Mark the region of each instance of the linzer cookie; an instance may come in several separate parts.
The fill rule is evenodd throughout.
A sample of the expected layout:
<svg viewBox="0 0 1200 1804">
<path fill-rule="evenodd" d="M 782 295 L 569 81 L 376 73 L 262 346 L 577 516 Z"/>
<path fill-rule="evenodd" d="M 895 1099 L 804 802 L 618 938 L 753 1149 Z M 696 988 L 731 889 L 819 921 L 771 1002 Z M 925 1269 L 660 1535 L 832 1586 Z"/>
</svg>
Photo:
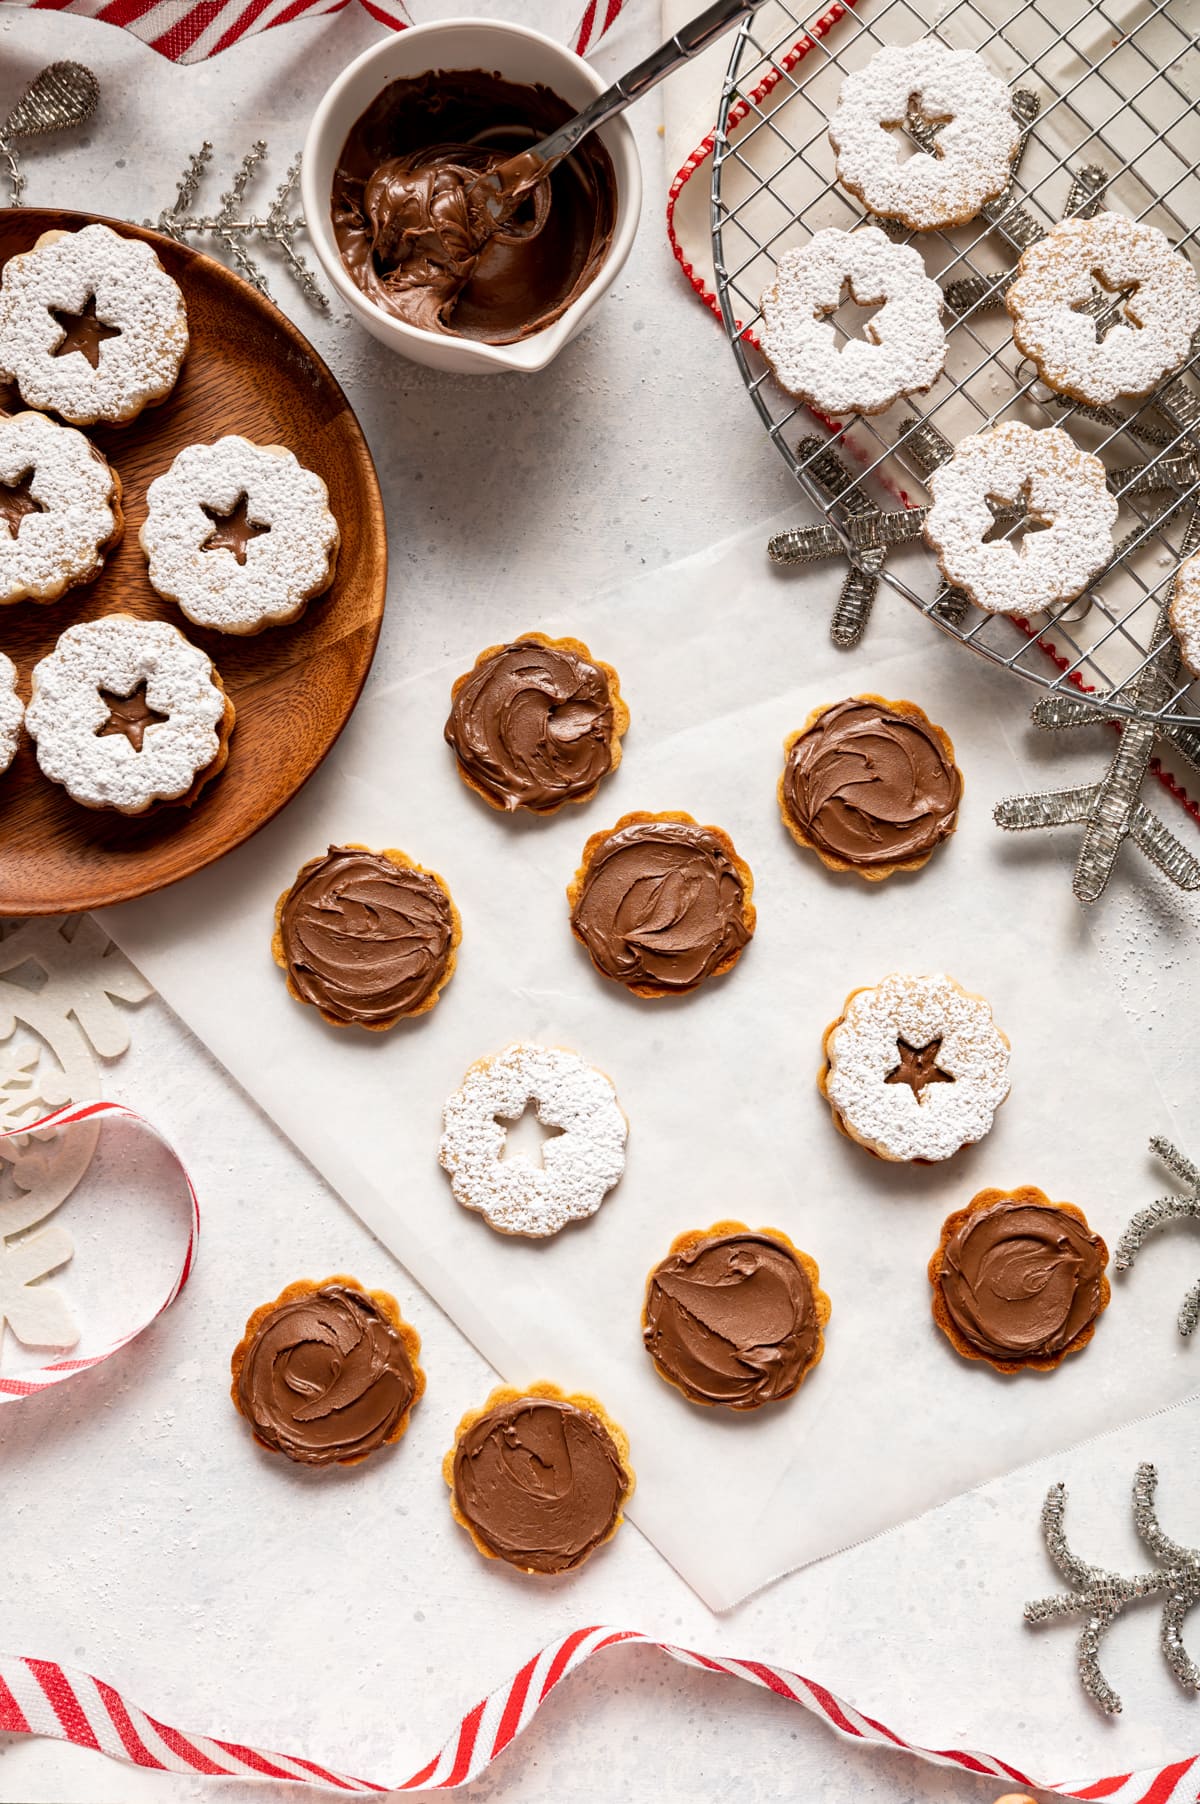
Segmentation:
<svg viewBox="0 0 1200 1804">
<path fill-rule="evenodd" d="M 34 666 L 25 726 L 37 744 L 37 761 L 43 773 L 83 806 L 140 815 L 159 803 L 193 804 L 204 786 L 225 767 L 235 710 L 209 657 L 168 623 L 112 614 L 67 628 L 51 653 Z"/>
<path fill-rule="evenodd" d="M 30 251 L 11 256 L 0 275 L 0 380 L 12 379 L 27 406 L 56 413 L 73 424 L 128 423 L 148 405 L 162 401 L 173 389 L 189 345 L 186 310 L 182 293 L 146 242 L 121 236 L 98 222 L 75 232 L 53 231 L 42 234 Z"/>
<path fill-rule="evenodd" d="M 947 582 L 962 588 L 980 608 L 992 613 L 1026 616 L 1075 598 L 1109 562 L 1118 503 L 1107 487 L 1105 467 L 1098 457 L 1083 451 L 1059 428 L 1035 429 L 1018 422 L 1006 422 L 960 441 L 952 457 L 928 477 L 932 502 L 923 529 Z M 1003 515 L 1007 509 L 1010 527 L 1022 515 L 1036 530 L 1027 531 L 1019 546 L 1007 539 Z"/>
<path fill-rule="evenodd" d="M 588 647 L 576 639 L 553 639 L 532 631 L 509 643 L 491 646 L 479 654 L 473 669 L 455 681 L 444 736 L 456 755 L 459 772 L 467 786 L 497 810 L 551 814 L 568 802 L 582 803 L 593 797 L 602 779 L 621 762 L 621 739 L 629 724 L 629 711 L 621 696 L 616 670 L 594 659 Z"/>
<path fill-rule="evenodd" d="M 460 918 L 443 877 L 422 867 L 397 848 L 374 851 L 359 843 L 336 845 L 306 863 L 277 903 L 272 949 L 276 964 L 285 971 L 289 992 L 299 1001 L 313 1005 L 329 1024 L 383 1031 L 433 1008 L 454 971 L 461 934 Z"/>
<path fill-rule="evenodd" d="M 1183 561 L 1176 574 L 1168 617 L 1171 629 L 1179 645 L 1182 661 L 1194 675 L 1200 674 L 1200 551 Z"/>
<path fill-rule="evenodd" d="M 824 1353 L 823 1331 L 830 1317 L 829 1299 L 820 1288 L 817 1264 L 773 1227 L 753 1231 L 739 1221 L 722 1221 L 707 1229 L 681 1234 L 649 1276 L 642 1318 L 643 1340 L 660 1376 L 693 1403 L 742 1411 L 756 1409 L 794 1395 Z"/>
<path fill-rule="evenodd" d="M 952 49 L 932 37 L 907 45 L 885 45 L 862 67 L 845 76 L 829 129 L 839 181 L 875 215 L 899 220 L 911 230 L 924 231 L 967 222 L 1007 187 L 1020 136 L 1008 89 L 975 51 Z M 901 127 L 911 122 L 917 136 L 936 133 L 933 149 L 922 149 L 901 162 Z"/>
<path fill-rule="evenodd" d="M 934 1320 L 958 1353 L 968 1359 L 986 1361 L 1000 1372 L 1049 1371 L 1091 1341 L 1099 1315 L 1109 1302 L 1108 1249 L 1100 1236 L 1092 1232 L 1082 1211 L 1072 1204 L 1052 1202 L 1038 1187 L 1026 1186 L 1013 1191 L 986 1189 L 944 1222 L 940 1244 L 929 1265 Z"/>
<path fill-rule="evenodd" d="M 984 1137 L 1009 1090 L 1010 1043 L 994 1022 L 990 1005 L 944 974 L 921 976 L 894 972 L 876 985 L 852 991 L 841 1014 L 824 1035 L 825 1064 L 817 1079 L 839 1129 L 884 1160 L 896 1162 L 937 1162 Z"/>
<path fill-rule="evenodd" d="M 339 545 L 339 528 L 329 508 L 326 483 L 281 445 L 260 446 L 238 435 L 227 435 L 211 444 L 186 446 L 147 490 L 147 515 L 140 534 L 151 585 L 163 598 L 174 601 L 193 624 L 234 635 L 250 635 L 297 620 L 311 599 L 327 590 L 333 578 Z"/>
<path fill-rule="evenodd" d="M 797 844 L 814 851 L 827 867 L 879 882 L 900 870 L 918 870 L 955 830 L 963 784 L 950 739 L 914 702 L 864 695 L 820 707 L 811 713 L 803 728 L 785 739 L 785 764 L 776 790 L 783 823 Z"/>
<path fill-rule="evenodd" d="M 262 1446 L 307 1466 L 352 1465 L 402 1438 L 426 1384 L 419 1364 L 420 1338 L 402 1319 L 396 1300 L 383 1291 L 366 1291 L 352 1276 L 336 1275 L 319 1282 L 304 1280 L 289 1285 L 276 1300 L 254 1311 L 232 1359 L 232 1399 Z"/>
<path fill-rule="evenodd" d="M 443 1465 L 453 1515 L 485 1558 L 498 1559 L 528 1574 L 551 1575 L 575 1571 L 615 1534 L 635 1483 L 626 1435 L 593 1397 L 565 1393 L 552 1383 L 536 1383 L 524 1392 L 506 1387 L 494 1390 L 481 1409 L 464 1414 Z"/>
<path fill-rule="evenodd" d="M 1121 395 L 1144 396 L 1185 360 L 1200 323 L 1200 281 L 1190 263 L 1155 226 L 1103 210 L 1089 218 L 1072 217 L 1058 223 L 1024 251 L 1005 299 L 1018 349 L 1036 364 L 1040 378 L 1055 390 L 1090 405 L 1106 405 Z M 1094 313 L 1098 284 L 1105 305 L 1120 306 L 1117 320 L 1101 336 Z"/>
<path fill-rule="evenodd" d="M 17 675 L 16 668 L 6 654 L 0 653 L 0 773 L 6 772 L 11 765 L 18 749 L 25 712 L 25 707 L 16 689 Z"/>
<path fill-rule="evenodd" d="M 573 932 L 586 948 L 598 972 L 643 998 L 656 998 L 688 991 L 731 969 L 754 934 L 753 875 L 722 829 L 701 825 L 685 813 L 633 814 L 622 817 L 612 829 L 591 836 L 584 847 L 583 861 L 567 891 Z"/>
<path fill-rule="evenodd" d="M 103 456 L 81 433 L 34 411 L 0 417 L 0 606 L 28 599 L 42 603 L 57 601 L 68 588 L 87 582 L 96 576 L 123 532 L 120 479 Z"/>
<path fill-rule="evenodd" d="M 804 246 L 785 252 L 761 301 L 760 347 L 782 387 L 826 414 L 879 413 L 905 395 L 926 391 L 943 371 L 947 343 L 941 321 L 943 297 L 915 248 L 893 243 L 878 227 L 861 227 L 851 233 L 830 227 L 817 232 Z M 830 316 L 837 312 L 847 292 L 851 302 L 880 309 L 865 325 L 863 337 L 850 337 L 840 344 Z"/>
<path fill-rule="evenodd" d="M 459 1089 L 447 1100 L 438 1160 L 449 1175 L 454 1198 L 463 1206 L 483 1215 L 489 1226 L 501 1233 L 543 1238 L 595 1213 L 624 1170 L 628 1126 L 610 1079 L 571 1050 L 520 1041 L 470 1067 Z M 518 1120 L 531 1103 L 542 1126 L 552 1131 L 543 1144 L 540 1165 L 523 1154 L 505 1159 L 506 1123 Z"/>
</svg>

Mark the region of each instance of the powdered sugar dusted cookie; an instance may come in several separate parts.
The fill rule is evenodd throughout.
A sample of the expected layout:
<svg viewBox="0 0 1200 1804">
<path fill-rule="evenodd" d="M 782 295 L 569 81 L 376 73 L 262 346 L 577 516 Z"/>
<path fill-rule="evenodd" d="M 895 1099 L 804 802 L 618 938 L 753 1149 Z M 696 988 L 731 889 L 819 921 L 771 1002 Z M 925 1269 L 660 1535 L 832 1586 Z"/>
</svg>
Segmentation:
<svg viewBox="0 0 1200 1804">
<path fill-rule="evenodd" d="M 324 591 L 332 581 L 339 543 L 339 528 L 329 509 L 326 484 L 284 447 L 258 445 L 232 434 L 209 445 L 187 446 L 148 488 L 148 513 L 139 538 L 149 561 L 149 581 L 160 595 L 175 602 L 194 624 L 236 635 L 248 635 L 298 619 L 310 599 Z"/>
<path fill-rule="evenodd" d="M 471 1066 L 460 1088 L 446 1101 L 439 1157 L 458 1203 L 481 1214 L 491 1227 L 502 1233 L 542 1238 L 555 1233 L 568 1223 L 594 1214 L 624 1171 L 627 1124 L 609 1077 L 569 1050 L 519 1041 Z M 524 1155 L 503 1158 L 507 1123 L 518 1119 L 531 1101 L 543 1126 L 560 1131 L 544 1142 L 540 1168 Z"/>
<path fill-rule="evenodd" d="M 1056 390 L 1091 405 L 1105 405 L 1120 395 L 1142 396 L 1185 360 L 1200 323 L 1200 282 L 1189 260 L 1154 226 L 1104 210 L 1087 219 L 1073 217 L 1060 222 L 1022 254 L 1015 279 L 1005 297 L 1018 349 L 1037 364 L 1040 378 Z M 1101 338 L 1088 304 L 1094 301 L 1097 284 L 1115 296 L 1131 289 L 1120 310 L 1124 317 Z"/>
<path fill-rule="evenodd" d="M 235 713 L 209 658 L 168 623 L 115 614 L 67 628 L 52 652 L 34 667 L 25 725 L 37 744 L 37 760 L 44 774 L 84 806 L 136 815 L 161 802 L 193 803 L 204 784 L 224 767 Z"/>
<path fill-rule="evenodd" d="M 1193 675 L 1200 675 L 1200 552 L 1196 552 L 1181 565 L 1175 578 L 1168 618 L 1171 629 L 1179 644 L 1182 661 Z"/>
<path fill-rule="evenodd" d="M 944 974 L 924 976 L 893 973 L 874 986 L 852 992 L 838 1021 L 827 1030 L 824 1042 L 826 1062 L 818 1083 L 834 1111 L 835 1121 L 846 1134 L 885 1160 L 930 1162 L 944 1159 L 985 1136 L 1009 1090 L 1009 1042 L 995 1025 L 990 1005 Z"/>
<path fill-rule="evenodd" d="M 17 671 L 10 658 L 0 652 L 0 774 L 8 770 L 17 752 L 26 708 L 16 691 Z"/>
<path fill-rule="evenodd" d="M 1105 467 L 1097 457 L 1082 451 L 1061 428 L 1035 429 L 1017 422 L 1008 422 L 960 441 L 952 458 L 929 476 L 932 504 L 923 530 L 947 581 L 964 589 L 979 607 L 991 613 L 1029 615 L 1077 597 L 1109 560 L 1118 504 L 1107 488 Z M 1018 509 L 1043 529 L 1028 532 L 1019 546 L 1002 537 L 997 511 Z"/>
<path fill-rule="evenodd" d="M 123 529 L 120 480 L 102 456 L 81 433 L 33 411 L 0 417 L 0 606 L 28 599 L 40 602 L 55 602 L 68 588 L 91 580 L 100 571 L 107 553 L 120 539 Z"/>
<path fill-rule="evenodd" d="M 760 346 L 781 385 L 827 414 L 881 412 L 904 395 L 927 390 L 943 369 L 947 341 L 941 324 L 942 294 L 915 248 L 893 243 L 878 227 L 863 227 L 850 233 L 832 228 L 818 231 L 807 244 L 782 255 L 775 279 L 763 294 Z M 866 324 L 863 338 L 852 338 L 840 346 L 829 315 L 837 311 L 846 290 L 854 303 L 881 308 Z"/>
<path fill-rule="evenodd" d="M 146 242 L 121 236 L 102 223 L 74 232 L 52 231 L 42 235 L 30 251 L 11 256 L 0 275 L 0 375 L 14 380 L 26 405 L 57 413 L 74 424 L 125 423 L 172 391 L 188 348 L 187 317 L 182 293 Z"/>
<path fill-rule="evenodd" d="M 839 181 L 871 211 L 919 231 L 966 222 L 1006 188 L 1020 137 L 1007 88 L 975 51 L 953 49 L 930 37 L 906 46 L 890 45 L 879 49 L 869 63 L 845 77 L 829 128 Z M 921 150 L 901 163 L 897 128 L 916 115 L 936 134 L 936 153 Z"/>
</svg>

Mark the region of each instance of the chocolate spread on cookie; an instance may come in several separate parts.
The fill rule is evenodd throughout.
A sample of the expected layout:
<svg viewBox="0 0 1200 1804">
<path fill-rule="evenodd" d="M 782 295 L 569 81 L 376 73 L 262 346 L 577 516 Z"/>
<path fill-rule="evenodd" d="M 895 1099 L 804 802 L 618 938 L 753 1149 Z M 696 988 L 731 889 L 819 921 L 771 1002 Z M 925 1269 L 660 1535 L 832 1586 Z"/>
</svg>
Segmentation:
<svg viewBox="0 0 1200 1804">
<path fill-rule="evenodd" d="M 343 261 L 353 280 L 378 307 L 411 325 L 500 344 L 524 339 L 557 320 L 594 278 L 609 252 L 616 220 L 616 179 L 610 155 L 595 133 L 535 188 L 510 220 L 495 230 L 471 184 L 565 122 L 575 110 L 544 85 L 519 84 L 479 69 L 429 72 L 390 83 L 351 128 L 335 169 L 331 198 L 332 223 Z"/>
<path fill-rule="evenodd" d="M 468 779 L 504 809 L 543 812 L 590 793 L 612 766 L 613 707 L 607 678 L 601 670 L 575 653 L 531 640 L 519 640 L 500 649 L 456 686 L 444 733 Z"/>
<path fill-rule="evenodd" d="M 567 1401 L 533 1396 L 500 1404 L 472 1424 L 459 1438 L 452 1463 L 456 1506 L 478 1539 L 496 1556 L 521 1569 L 555 1574 L 576 1568 L 609 1536 L 617 1521 L 630 1482 L 615 1444 L 599 1418 Z"/>
<path fill-rule="evenodd" d="M 32 489 L 33 472 L 29 471 L 20 481 L 10 484 L 0 482 L 0 528 L 13 538 L 18 537 L 22 521 L 28 516 L 45 510 L 42 504 L 33 496 Z"/>
<path fill-rule="evenodd" d="M 898 713 L 870 699 L 845 699 L 828 709 L 791 745 L 783 776 L 782 799 L 790 819 L 817 849 L 855 866 L 880 866 L 927 855 L 954 830 L 962 789 L 961 775 L 938 735 L 921 718 Z"/>
<path fill-rule="evenodd" d="M 948 1241 L 941 1258 L 940 1286 L 951 1320 L 964 1339 L 987 1358 L 1010 1360 L 1032 1359 L 1061 1352 L 1097 1317 L 1101 1308 L 1101 1282 L 1108 1255 L 1103 1241 L 1073 1216 L 1052 1207 L 1004 1199 L 968 1216 Z"/>
<path fill-rule="evenodd" d="M 319 1465 L 359 1458 L 381 1447 L 395 1432 L 414 1400 L 418 1383 L 403 1340 L 370 1297 L 335 1283 L 279 1304 L 260 1325 L 245 1353 L 236 1381 L 236 1401 L 262 1443 L 300 1463 Z"/>
<path fill-rule="evenodd" d="M 649 1276 L 642 1337 L 660 1372 L 694 1401 L 746 1410 L 789 1396 L 797 1389 L 819 1346 L 820 1328 L 811 1281 L 792 1251 L 769 1236 L 744 1232 L 702 1239 L 664 1260 Z"/>
<path fill-rule="evenodd" d="M 343 1024 L 386 1024 L 421 1007 L 445 976 L 453 941 L 453 915 L 447 891 L 430 873 L 397 865 L 383 854 L 350 846 L 330 846 L 328 853 L 304 866 L 281 906 L 278 929 L 289 979 L 300 996 Z"/>
<path fill-rule="evenodd" d="M 752 926 L 746 919 L 746 898 L 742 875 L 719 837 L 696 823 L 651 819 L 620 827 L 589 853 L 572 911 L 572 925 L 601 973 L 629 985 L 643 985 L 666 991 L 686 991 L 696 986 L 720 967 L 727 967 L 751 939 Z"/>
<path fill-rule="evenodd" d="M 97 729 L 97 737 L 103 737 L 121 734 L 127 739 L 135 752 L 141 752 L 146 731 L 150 726 L 169 720 L 169 715 L 152 708 L 147 699 L 147 684 L 143 682 L 126 697 L 105 689 L 99 691 L 101 698 L 109 709 L 108 719 Z"/>
</svg>

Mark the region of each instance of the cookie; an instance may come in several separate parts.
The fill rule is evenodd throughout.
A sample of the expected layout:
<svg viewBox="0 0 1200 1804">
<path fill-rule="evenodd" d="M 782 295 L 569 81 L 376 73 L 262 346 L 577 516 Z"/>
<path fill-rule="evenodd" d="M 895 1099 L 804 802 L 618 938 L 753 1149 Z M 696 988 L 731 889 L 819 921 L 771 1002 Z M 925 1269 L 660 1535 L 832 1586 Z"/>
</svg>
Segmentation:
<svg viewBox="0 0 1200 1804">
<path fill-rule="evenodd" d="M 1109 1302 L 1108 1249 L 1100 1236 L 1092 1232 L 1082 1211 L 1072 1204 L 1052 1202 L 1039 1188 L 1026 1186 L 1013 1191 L 985 1189 L 943 1223 L 940 1244 L 929 1265 L 934 1321 L 963 1358 L 985 1361 L 1002 1373 L 1051 1370 L 1091 1341 L 1100 1314 Z"/>
<path fill-rule="evenodd" d="M 1180 565 L 1174 580 L 1168 618 L 1170 627 L 1179 645 L 1182 661 L 1193 675 L 1200 675 L 1200 552 L 1195 552 Z"/>
<path fill-rule="evenodd" d="M 532 631 L 507 644 L 494 645 L 480 653 L 472 670 L 455 680 L 444 735 L 455 754 L 459 773 L 468 787 L 496 810 L 551 814 L 567 803 L 582 803 L 592 798 L 604 777 L 621 763 L 621 741 L 630 721 L 615 669 L 594 659 L 588 647 L 576 639 L 554 639 Z"/>
<path fill-rule="evenodd" d="M 1058 223 L 1024 251 L 1005 299 L 1017 348 L 1035 363 L 1040 379 L 1060 393 L 1090 405 L 1107 405 L 1120 396 L 1144 396 L 1187 358 L 1194 334 L 1200 329 L 1200 282 L 1189 260 L 1157 228 L 1108 210 L 1086 218 L 1072 217 Z M 1115 299 L 1123 290 L 1131 290 L 1121 304 L 1119 320 L 1101 338 L 1091 308 L 1098 285 Z"/>
<path fill-rule="evenodd" d="M 586 948 L 598 973 L 646 999 L 686 992 L 732 968 L 754 934 L 753 875 L 722 829 L 700 825 L 687 813 L 632 813 L 621 818 L 612 829 L 594 834 L 586 842 L 581 865 L 567 890 L 573 932 Z"/>
<path fill-rule="evenodd" d="M 329 1024 L 383 1031 L 432 1009 L 454 972 L 462 924 L 444 879 L 393 847 L 377 852 L 359 843 L 329 846 L 327 853 L 307 862 L 277 902 L 272 950 L 276 964 L 285 972 L 290 995 L 315 1007 Z"/>
<path fill-rule="evenodd" d="M 426 1385 L 419 1363 L 420 1338 L 402 1319 L 395 1299 L 383 1291 L 367 1291 L 353 1278 L 342 1274 L 319 1281 L 299 1280 L 252 1314 L 231 1362 L 233 1402 L 261 1446 L 306 1466 L 353 1465 L 402 1438 Z"/>
<path fill-rule="evenodd" d="M 115 614 L 72 626 L 61 635 L 53 651 L 35 665 L 25 724 L 36 745 L 38 763 L 43 773 L 83 806 L 134 815 L 166 801 L 192 805 L 203 787 L 225 767 L 235 714 L 210 658 L 168 623 Z"/>
<path fill-rule="evenodd" d="M 635 1482 L 626 1435 L 593 1397 L 564 1392 L 552 1383 L 536 1383 L 523 1392 L 506 1386 L 494 1390 L 481 1409 L 464 1414 L 443 1465 L 453 1516 L 485 1558 L 498 1559 L 530 1575 L 554 1575 L 576 1570 L 616 1533 Z"/>
<path fill-rule="evenodd" d="M 913 247 L 894 243 L 877 227 L 863 226 L 851 232 L 830 228 L 818 231 L 804 246 L 783 253 L 774 279 L 762 295 L 759 346 L 783 389 L 828 415 L 881 413 L 903 396 L 926 391 L 941 373 L 946 356 L 946 337 L 941 323 L 942 289 L 927 275 L 922 257 Z M 847 295 L 855 304 L 880 308 L 858 336 L 840 344 L 831 318 Z"/>
<path fill-rule="evenodd" d="M 814 852 L 829 869 L 852 872 L 874 883 L 899 872 L 920 869 L 955 829 L 964 784 L 949 736 L 910 700 L 890 701 L 870 693 L 814 709 L 802 728 L 784 741 L 785 761 L 776 792 L 783 824 L 797 844 Z"/>
<path fill-rule="evenodd" d="M 592 1216 L 623 1173 L 628 1126 L 610 1079 L 571 1050 L 519 1041 L 471 1066 L 458 1090 L 446 1101 L 439 1161 L 449 1175 L 454 1196 L 461 1205 L 482 1215 L 489 1226 L 501 1233 L 545 1239 L 570 1222 Z M 505 1159 L 506 1122 L 518 1120 L 532 1102 L 542 1126 L 558 1131 L 544 1141 L 540 1167 L 523 1154 Z"/>
<path fill-rule="evenodd" d="M 27 600 L 43 603 L 57 601 L 67 589 L 94 579 L 123 533 L 120 479 L 100 452 L 81 433 L 34 411 L 0 417 L 0 606 Z"/>
<path fill-rule="evenodd" d="M 741 1411 L 752 1410 L 793 1396 L 824 1353 L 823 1331 L 830 1317 L 829 1299 L 820 1288 L 818 1265 L 776 1228 L 753 1231 L 739 1221 L 721 1221 L 706 1230 L 687 1231 L 672 1242 L 668 1255 L 649 1274 L 642 1318 L 643 1341 L 660 1376 L 693 1403 Z"/>
<path fill-rule="evenodd" d="M 244 637 L 297 620 L 311 599 L 327 590 L 334 577 L 340 530 L 329 508 L 326 484 L 283 446 L 261 446 L 234 434 L 209 444 L 186 446 L 147 490 L 147 515 L 139 536 L 148 561 L 148 580 L 159 595 L 176 603 L 194 625 Z"/>
<path fill-rule="evenodd" d="M 27 406 L 56 413 L 74 425 L 129 423 L 147 406 L 163 401 L 173 389 L 188 348 L 187 314 L 182 293 L 146 242 L 121 236 L 104 224 L 92 224 L 76 232 L 53 231 L 42 234 L 30 251 L 11 256 L 0 275 L 0 381 L 12 380 Z"/>
<path fill-rule="evenodd" d="M 1045 611 L 1078 596 L 1106 566 L 1113 552 L 1112 529 L 1119 507 L 1108 488 L 1101 459 L 1079 449 L 1061 428 L 1035 429 L 1018 422 L 1006 422 L 959 442 L 952 457 L 929 475 L 931 502 L 923 532 L 948 584 L 961 587 L 980 608 L 990 613 L 1024 616 Z M 1019 546 L 1004 537 L 996 512 L 1020 509 L 1042 529 L 1028 532 Z"/>
<path fill-rule="evenodd" d="M 25 706 L 16 690 L 17 672 L 11 658 L 0 652 L 0 775 L 9 769 L 18 750 L 25 713 Z"/>
<path fill-rule="evenodd" d="M 932 37 L 911 44 L 882 46 L 865 66 L 845 76 L 829 129 L 839 182 L 870 211 L 920 232 L 967 222 L 1007 188 L 1020 136 L 1008 89 L 975 51 L 952 49 Z M 937 134 L 933 153 L 923 149 L 901 162 L 899 127 L 914 116 Z"/>
<path fill-rule="evenodd" d="M 841 1131 L 884 1160 L 930 1164 L 947 1158 L 989 1133 L 995 1113 L 1009 1093 L 1010 1043 L 994 1022 L 990 1005 L 945 974 L 915 975 L 893 972 L 876 985 L 854 990 L 824 1037 L 825 1064 L 817 1080 Z"/>
</svg>

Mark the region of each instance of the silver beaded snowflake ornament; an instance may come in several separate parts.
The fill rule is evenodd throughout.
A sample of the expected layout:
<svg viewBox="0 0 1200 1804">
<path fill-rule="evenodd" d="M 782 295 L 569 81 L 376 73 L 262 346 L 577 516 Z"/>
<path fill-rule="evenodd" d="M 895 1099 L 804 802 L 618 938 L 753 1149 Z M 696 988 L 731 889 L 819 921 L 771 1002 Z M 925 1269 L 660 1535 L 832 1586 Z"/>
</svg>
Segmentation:
<svg viewBox="0 0 1200 1804">
<path fill-rule="evenodd" d="M 1177 1220 L 1190 1219 L 1200 1223 L 1200 1170 L 1165 1137 L 1154 1136 L 1149 1146 L 1187 1188 L 1184 1194 L 1172 1194 L 1159 1199 L 1134 1215 L 1118 1242 L 1114 1257 L 1114 1269 L 1121 1274 L 1131 1269 L 1146 1238 L 1159 1228 Z M 1200 1322 L 1200 1281 L 1196 1282 L 1184 1298 L 1177 1320 L 1179 1333 L 1186 1338 L 1190 1337 Z"/>
<path fill-rule="evenodd" d="M 1165 1598 L 1160 1635 L 1162 1651 L 1179 1684 L 1188 1692 L 1200 1692 L 1200 1670 L 1187 1654 L 1182 1641 L 1182 1625 L 1188 1609 L 1200 1600 L 1200 1551 L 1183 1547 L 1170 1539 L 1159 1526 L 1154 1504 L 1158 1473 L 1153 1465 L 1145 1462 L 1138 1467 L 1133 1489 L 1133 1514 L 1137 1534 L 1156 1563 L 1152 1570 L 1126 1577 L 1084 1561 L 1069 1548 L 1063 1525 L 1067 1489 L 1060 1483 L 1052 1487 L 1043 1506 L 1042 1527 L 1050 1557 L 1072 1589 L 1025 1605 L 1024 1620 L 1034 1626 L 1072 1616 L 1081 1616 L 1085 1621 L 1078 1643 L 1078 1668 L 1084 1690 L 1107 1715 L 1121 1712 L 1121 1700 L 1102 1674 L 1097 1660 L 1105 1630 L 1127 1604 L 1151 1595 Z"/>
</svg>

